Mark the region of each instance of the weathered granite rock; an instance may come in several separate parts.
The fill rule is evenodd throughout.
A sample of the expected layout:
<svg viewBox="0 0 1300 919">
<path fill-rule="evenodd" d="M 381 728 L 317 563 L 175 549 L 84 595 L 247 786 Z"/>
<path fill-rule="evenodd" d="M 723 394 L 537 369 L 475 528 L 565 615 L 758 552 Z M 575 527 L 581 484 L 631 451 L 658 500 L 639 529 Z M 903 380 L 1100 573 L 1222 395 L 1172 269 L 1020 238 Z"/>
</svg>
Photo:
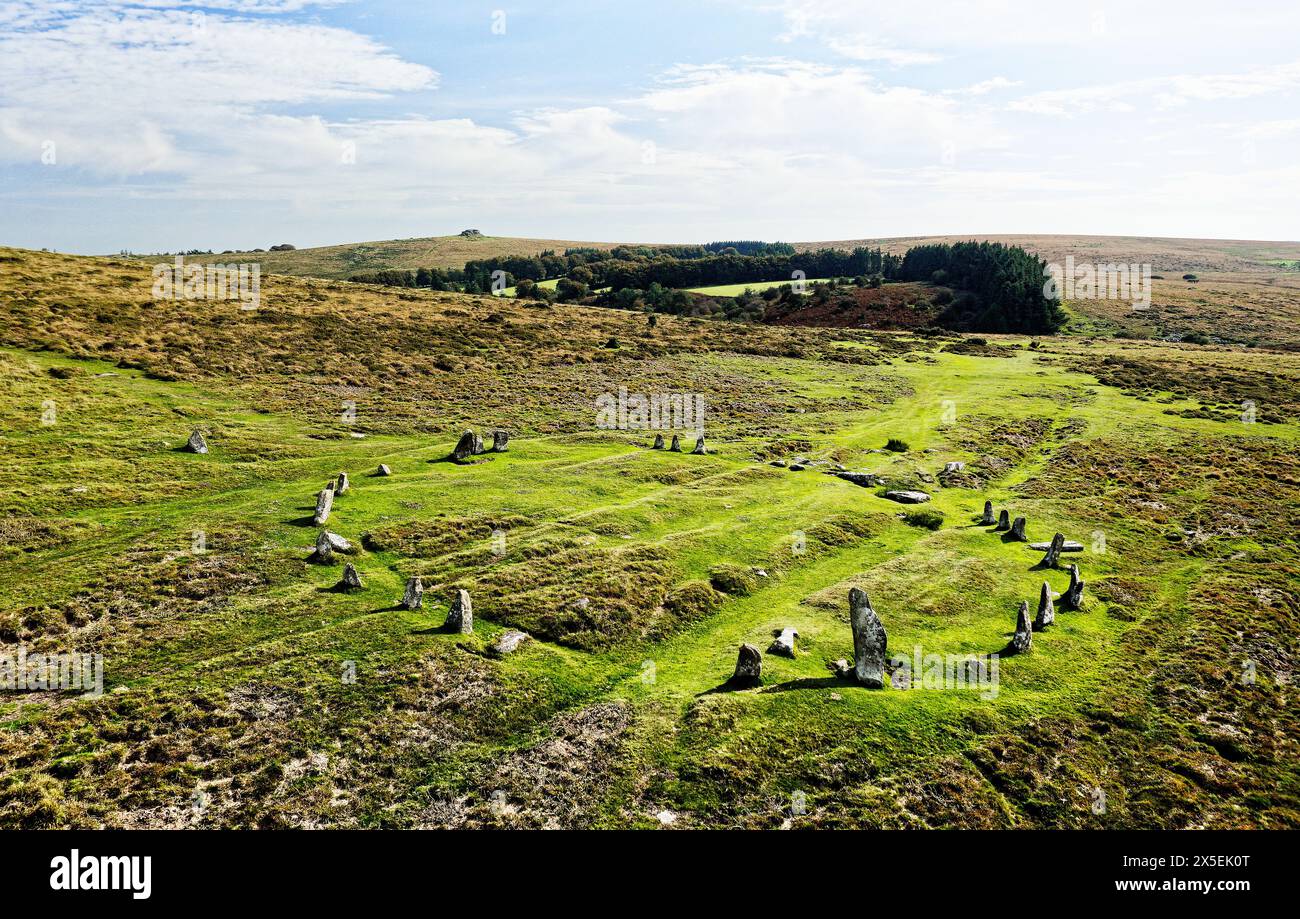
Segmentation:
<svg viewBox="0 0 1300 919">
<path fill-rule="evenodd" d="M 705 438 L 702 434 L 697 437 L 697 441 L 695 447 L 692 452 L 692 455 L 706 455 L 707 453 Z"/>
<path fill-rule="evenodd" d="M 320 526 L 326 523 L 330 515 L 334 498 L 334 493 L 332 489 L 327 488 L 321 490 L 318 494 L 315 512 L 313 518 L 314 525 Z"/>
<path fill-rule="evenodd" d="M 665 442 L 662 433 L 656 433 L 654 441 L 651 449 L 657 450 L 661 450 L 665 449 Z"/>
<path fill-rule="evenodd" d="M 671 443 L 669 449 L 672 452 L 681 452 L 680 435 L 674 434 L 671 439 Z"/>
<path fill-rule="evenodd" d="M 986 501 L 984 507 L 982 517 L 979 524 L 989 526 L 997 524 L 995 519 L 993 505 L 991 501 Z"/>
<path fill-rule="evenodd" d="M 884 498 L 901 503 L 910 504 L 917 504 L 929 502 L 931 498 L 929 494 L 924 492 L 912 490 L 894 490 L 885 492 Z"/>
<path fill-rule="evenodd" d="M 870 688 L 883 688 L 885 679 L 885 662 L 887 647 L 887 634 L 883 624 L 874 610 L 865 591 L 855 587 L 849 591 L 850 622 L 854 640 L 854 675 L 858 682 Z"/>
<path fill-rule="evenodd" d="M 341 472 L 338 477 L 334 491 L 336 495 L 346 493 L 350 488 L 350 482 L 347 472 Z"/>
<path fill-rule="evenodd" d="M 1064 546 L 1065 538 L 1062 533 L 1056 533 L 1046 551 L 1046 553 L 1040 564 L 1042 567 L 1055 568 L 1059 567 L 1060 556 Z"/>
<path fill-rule="evenodd" d="M 779 468 L 786 468 L 788 464 L 785 460 L 781 459 L 777 459 L 770 462 L 769 465 Z"/>
<path fill-rule="evenodd" d="M 1027 542 L 1028 540 L 1025 532 L 1026 526 L 1026 518 L 1022 516 L 1016 518 L 1013 522 L 1008 536 L 1011 541 L 1016 541 Z"/>
<path fill-rule="evenodd" d="M 350 541 L 338 534 L 327 531 L 322 532 L 329 544 L 332 551 L 344 554 L 351 554 L 354 550 Z"/>
<path fill-rule="evenodd" d="M 334 563 L 334 552 L 328 536 L 330 535 L 322 530 L 316 539 L 314 551 L 308 559 L 308 562 L 317 564 L 328 565 Z"/>
<path fill-rule="evenodd" d="M 846 659 L 840 659 L 835 661 L 826 663 L 827 669 L 836 676 L 843 679 L 850 679 L 853 675 L 853 667 Z"/>
<path fill-rule="evenodd" d="M 383 477 L 392 476 L 392 469 L 386 464 L 380 464 L 377 470 L 377 475 Z"/>
<path fill-rule="evenodd" d="M 509 432 L 499 429 L 493 432 L 493 440 L 491 452 L 496 453 L 500 453 L 507 452 L 509 441 Z"/>
<path fill-rule="evenodd" d="M 186 452 L 197 454 L 208 454 L 208 447 L 202 432 L 196 429 L 190 435 L 184 448 Z"/>
<path fill-rule="evenodd" d="M 458 589 L 449 611 L 446 622 L 446 627 L 448 631 L 464 634 L 473 634 L 473 618 L 471 598 L 467 590 Z"/>
<path fill-rule="evenodd" d="M 1010 521 L 1009 512 L 1004 508 L 999 515 L 997 524 L 995 528 L 998 531 L 1010 529 Z"/>
<path fill-rule="evenodd" d="M 1062 597 L 1062 603 L 1065 609 L 1077 611 L 1082 609 L 1084 589 L 1085 585 L 1080 576 L 1078 566 L 1073 564 L 1069 566 L 1070 584 Z"/>
<path fill-rule="evenodd" d="M 1022 601 L 1017 616 L 1017 622 L 1015 632 L 1006 650 L 1007 652 L 1012 654 L 1028 652 L 1032 646 L 1032 628 L 1029 613 L 1029 606 L 1028 601 Z"/>
<path fill-rule="evenodd" d="M 422 607 L 424 590 L 421 577 L 415 576 L 407 580 L 401 605 L 408 610 L 416 610 Z"/>
<path fill-rule="evenodd" d="M 877 487 L 883 484 L 883 479 L 878 475 L 870 473 L 846 471 L 831 473 L 837 477 L 861 487 Z"/>
<path fill-rule="evenodd" d="M 739 649 L 737 661 L 733 675 L 728 684 L 735 688 L 751 688 L 761 684 L 762 659 L 761 652 L 755 647 L 749 644 L 742 644 Z"/>
<path fill-rule="evenodd" d="M 781 655 L 791 658 L 795 657 L 795 641 L 798 635 L 797 631 L 792 626 L 781 629 L 768 649 L 768 653 Z"/>
<path fill-rule="evenodd" d="M 339 585 L 339 589 L 346 591 L 361 590 L 363 586 L 358 573 L 355 568 L 350 562 L 345 565 L 342 579 Z"/>
<path fill-rule="evenodd" d="M 1049 583 L 1045 582 L 1041 586 L 1038 608 L 1033 624 L 1033 630 L 1041 631 L 1050 626 L 1054 621 L 1055 613 L 1053 599 L 1053 592 Z"/>
<path fill-rule="evenodd" d="M 464 462 L 481 451 L 481 441 L 474 431 L 466 430 L 461 436 L 452 452 L 451 457 L 455 462 Z"/>
<path fill-rule="evenodd" d="M 963 471 L 966 465 L 965 462 L 957 461 L 946 463 L 942 474 L 951 474 Z"/>
<path fill-rule="evenodd" d="M 789 471 L 804 471 L 808 468 L 804 463 L 791 463 L 788 468 Z"/>
<path fill-rule="evenodd" d="M 525 633 L 517 630 L 508 630 L 502 634 L 494 644 L 489 649 L 491 653 L 497 656 L 504 656 L 515 652 L 522 643 L 531 637 Z"/>
</svg>

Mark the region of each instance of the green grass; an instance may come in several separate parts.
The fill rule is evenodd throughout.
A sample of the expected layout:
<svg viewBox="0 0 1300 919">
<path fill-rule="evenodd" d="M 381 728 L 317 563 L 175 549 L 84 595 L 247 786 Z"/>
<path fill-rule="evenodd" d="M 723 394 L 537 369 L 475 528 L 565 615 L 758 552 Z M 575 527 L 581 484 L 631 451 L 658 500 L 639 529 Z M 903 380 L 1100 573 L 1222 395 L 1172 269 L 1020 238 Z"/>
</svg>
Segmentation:
<svg viewBox="0 0 1300 919">
<path fill-rule="evenodd" d="M 732 297 L 739 295 L 748 289 L 758 293 L 768 289 L 792 283 L 789 278 L 767 282 L 757 282 L 690 288 L 687 292 L 713 296 Z M 828 283 L 831 279 L 807 279 L 804 283 L 809 285 L 817 283 Z"/>
</svg>

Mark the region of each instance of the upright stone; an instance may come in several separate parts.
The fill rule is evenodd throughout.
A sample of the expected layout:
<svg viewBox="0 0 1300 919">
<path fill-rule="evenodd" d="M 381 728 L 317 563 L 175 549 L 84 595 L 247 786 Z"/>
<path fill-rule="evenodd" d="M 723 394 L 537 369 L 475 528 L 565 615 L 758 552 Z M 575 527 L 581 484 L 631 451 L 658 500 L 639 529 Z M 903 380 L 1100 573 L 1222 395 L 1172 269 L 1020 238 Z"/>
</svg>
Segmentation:
<svg viewBox="0 0 1300 919">
<path fill-rule="evenodd" d="M 463 462 L 476 453 L 475 446 L 478 439 L 476 434 L 471 430 L 467 430 L 461 436 L 451 455 L 452 459 L 457 462 Z"/>
<path fill-rule="evenodd" d="M 858 588 L 852 588 L 849 593 L 850 620 L 854 641 L 854 677 L 862 684 L 870 688 L 883 688 L 885 680 L 884 672 L 887 644 L 887 633 L 880 619 L 872 607 L 866 592 Z"/>
<path fill-rule="evenodd" d="M 1078 566 L 1072 563 L 1069 567 L 1070 579 L 1070 584 L 1062 598 L 1064 608 L 1077 611 L 1082 609 L 1084 587 L 1084 583 L 1080 576 Z"/>
<path fill-rule="evenodd" d="M 1065 537 L 1060 533 L 1056 533 L 1051 542 L 1041 563 L 1041 567 L 1058 568 L 1060 556 L 1065 544 Z"/>
<path fill-rule="evenodd" d="M 313 519 L 314 525 L 321 526 L 326 523 L 330 515 L 334 498 L 334 490 L 327 488 L 321 490 L 318 494 L 315 512 Z"/>
<path fill-rule="evenodd" d="M 346 493 L 350 488 L 350 483 L 348 475 L 346 472 L 341 472 L 338 476 L 335 488 L 334 490 L 336 495 Z"/>
<path fill-rule="evenodd" d="M 448 614 L 446 622 L 447 631 L 470 635 L 473 631 L 473 618 L 471 598 L 467 590 L 458 589 Z"/>
<path fill-rule="evenodd" d="M 995 530 L 1000 531 L 1010 529 L 1010 523 L 1009 512 L 1004 508 L 999 515 Z"/>
<path fill-rule="evenodd" d="M 1026 518 L 1022 516 L 1016 518 L 1011 526 L 1009 537 L 1011 541 L 1027 542 L 1026 529 Z"/>
<path fill-rule="evenodd" d="M 654 441 L 651 449 L 658 450 L 663 450 L 665 447 L 665 442 L 662 433 L 656 433 Z"/>
<path fill-rule="evenodd" d="M 315 549 L 308 561 L 326 565 L 334 563 L 334 550 L 330 540 L 328 533 L 322 530 L 318 535 L 315 542 Z"/>
<path fill-rule="evenodd" d="M 480 455 L 486 452 L 481 435 L 475 433 L 473 437 L 473 455 Z"/>
<path fill-rule="evenodd" d="M 680 435 L 674 434 L 671 439 L 670 452 L 681 452 Z"/>
<path fill-rule="evenodd" d="M 1032 630 L 1030 618 L 1028 601 L 1023 601 L 1018 611 L 1016 628 L 1012 639 L 1008 646 L 1007 651 L 1012 654 L 1029 652 L 1032 645 Z"/>
<path fill-rule="evenodd" d="M 346 562 L 342 579 L 338 587 L 345 591 L 352 591 L 362 589 L 363 585 L 354 565 Z"/>
<path fill-rule="evenodd" d="M 498 453 L 507 452 L 510 434 L 504 430 L 498 429 L 493 432 L 493 440 L 491 452 Z"/>
<path fill-rule="evenodd" d="M 795 641 L 798 635 L 797 631 L 791 627 L 786 627 L 781 630 L 768 649 L 768 654 L 776 654 L 792 658 L 795 658 Z"/>
<path fill-rule="evenodd" d="M 1055 612 L 1053 601 L 1053 593 L 1049 583 L 1045 582 L 1041 586 L 1038 608 L 1033 624 L 1033 630 L 1041 631 L 1053 624 Z"/>
<path fill-rule="evenodd" d="M 196 454 L 208 454 L 208 448 L 202 433 L 196 429 L 191 434 L 188 439 L 184 451 Z"/>
<path fill-rule="evenodd" d="M 702 434 L 697 437 L 697 441 L 695 447 L 692 452 L 692 455 L 706 455 L 707 453 L 705 438 Z"/>
<path fill-rule="evenodd" d="M 996 524 L 996 520 L 994 514 L 993 505 L 991 501 L 986 501 L 985 503 L 982 517 L 980 521 L 980 525 L 991 526 Z"/>
<path fill-rule="evenodd" d="M 760 650 L 749 644 L 742 644 L 739 649 L 737 661 L 733 675 L 728 684 L 736 688 L 752 688 L 761 684 L 762 657 Z"/>
<path fill-rule="evenodd" d="M 421 577 L 415 576 L 408 579 L 405 588 L 404 594 L 401 605 L 408 610 L 415 610 L 422 607 L 422 603 L 424 590 Z"/>
</svg>

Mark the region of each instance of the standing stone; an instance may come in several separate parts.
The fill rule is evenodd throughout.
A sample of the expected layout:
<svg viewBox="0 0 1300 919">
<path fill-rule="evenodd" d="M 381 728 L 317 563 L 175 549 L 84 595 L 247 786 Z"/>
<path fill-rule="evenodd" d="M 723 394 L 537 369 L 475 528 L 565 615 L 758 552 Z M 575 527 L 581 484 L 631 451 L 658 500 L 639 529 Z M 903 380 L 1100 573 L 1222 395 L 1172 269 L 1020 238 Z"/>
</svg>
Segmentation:
<svg viewBox="0 0 1300 919">
<path fill-rule="evenodd" d="M 674 434 L 671 439 L 670 452 L 681 452 L 680 435 Z"/>
<path fill-rule="evenodd" d="M 1060 533 L 1054 534 L 1054 536 L 1041 563 L 1041 567 L 1055 568 L 1059 568 L 1059 559 L 1065 543 L 1065 537 Z"/>
<path fill-rule="evenodd" d="M 509 438 L 509 434 L 507 431 L 498 429 L 493 432 L 493 440 L 491 452 L 498 453 L 506 452 L 508 448 Z"/>
<path fill-rule="evenodd" d="M 353 564 L 346 562 L 342 579 L 338 587 L 345 591 L 361 590 L 363 586 L 360 577 Z"/>
<path fill-rule="evenodd" d="M 416 576 L 408 579 L 405 589 L 401 605 L 408 610 L 415 610 L 422 607 L 422 603 L 424 590 L 421 577 Z"/>
<path fill-rule="evenodd" d="M 865 591 L 855 587 L 849 591 L 850 620 L 854 641 L 854 677 L 862 684 L 870 688 L 883 688 L 885 679 L 884 671 L 887 643 L 887 633 L 880 619 L 872 607 Z"/>
<path fill-rule="evenodd" d="M 313 519 L 314 525 L 319 526 L 324 525 L 328 519 L 330 515 L 334 498 L 334 490 L 327 488 L 321 490 L 318 495 L 315 512 Z"/>
<path fill-rule="evenodd" d="M 336 485 L 334 489 L 336 495 L 345 493 L 349 490 L 350 486 L 349 478 L 346 472 L 341 472 L 338 477 Z"/>
<path fill-rule="evenodd" d="M 792 658 L 795 658 L 795 641 L 798 635 L 797 631 L 791 627 L 787 627 L 780 630 L 777 636 L 768 649 L 768 654 L 776 654 Z"/>
<path fill-rule="evenodd" d="M 334 560 L 334 550 L 330 540 L 328 533 L 322 530 L 318 535 L 315 542 L 315 550 L 307 561 L 325 565 L 332 564 Z"/>
<path fill-rule="evenodd" d="M 480 434 L 475 433 L 473 437 L 473 455 L 480 455 L 486 452 L 484 446 L 483 440 Z"/>
<path fill-rule="evenodd" d="M 656 450 L 663 450 L 665 447 L 665 442 L 662 433 L 656 433 L 654 441 L 651 449 Z"/>
<path fill-rule="evenodd" d="M 476 451 L 475 447 L 478 440 L 477 436 L 472 430 L 468 430 L 463 433 L 452 452 L 451 458 L 457 462 L 463 462 L 480 451 Z"/>
<path fill-rule="evenodd" d="M 196 454 L 208 454 L 208 448 L 202 433 L 196 429 L 191 433 L 185 446 L 185 451 Z"/>
<path fill-rule="evenodd" d="M 741 644 L 734 673 L 729 682 L 733 688 L 752 688 L 761 684 L 762 657 L 760 650 L 749 644 Z"/>
<path fill-rule="evenodd" d="M 1011 541 L 1027 542 L 1028 540 L 1025 532 L 1026 526 L 1026 517 L 1020 516 L 1015 519 L 1011 526 L 1009 537 Z"/>
<path fill-rule="evenodd" d="M 996 531 L 1006 530 L 1010 528 L 1010 523 L 1009 512 L 1004 508 L 999 515 L 997 524 L 995 528 Z"/>
<path fill-rule="evenodd" d="M 473 631 L 473 618 L 471 598 L 467 590 L 458 589 L 454 600 L 450 608 L 446 622 L 447 631 L 470 635 Z"/>
<path fill-rule="evenodd" d="M 383 477 L 391 476 L 392 474 L 391 468 L 385 464 L 380 464 L 377 470 L 377 475 Z"/>
<path fill-rule="evenodd" d="M 1072 563 L 1069 567 L 1070 579 L 1070 584 L 1062 598 L 1064 608 L 1077 611 L 1082 609 L 1084 583 L 1080 576 L 1078 566 Z"/>
<path fill-rule="evenodd" d="M 704 435 L 699 435 L 694 449 L 691 455 L 706 455 L 707 452 Z"/>
<path fill-rule="evenodd" d="M 1055 612 L 1053 601 L 1053 593 L 1049 583 L 1044 582 L 1041 588 L 1038 609 L 1033 624 L 1033 630 L 1041 631 L 1053 624 Z"/>
<path fill-rule="evenodd" d="M 1015 633 L 1007 648 L 1007 652 L 1012 654 L 1029 652 L 1032 645 L 1032 629 L 1029 614 L 1029 608 L 1028 601 L 1022 601 L 1018 612 Z"/>
<path fill-rule="evenodd" d="M 986 501 L 984 505 L 983 515 L 980 521 L 980 525 L 991 526 L 996 524 L 996 520 L 994 514 L 993 505 L 991 501 Z"/>
</svg>

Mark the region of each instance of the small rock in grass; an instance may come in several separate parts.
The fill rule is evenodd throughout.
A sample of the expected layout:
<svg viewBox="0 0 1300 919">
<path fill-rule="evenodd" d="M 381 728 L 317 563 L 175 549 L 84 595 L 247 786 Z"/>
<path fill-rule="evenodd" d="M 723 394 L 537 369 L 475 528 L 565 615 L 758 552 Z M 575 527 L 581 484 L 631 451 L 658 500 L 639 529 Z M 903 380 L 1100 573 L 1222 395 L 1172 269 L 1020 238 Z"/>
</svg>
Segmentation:
<svg viewBox="0 0 1300 919">
<path fill-rule="evenodd" d="M 531 638 L 526 633 L 516 630 L 508 630 L 502 634 L 490 649 L 491 653 L 497 656 L 504 656 L 515 652 L 521 643 Z"/>
<path fill-rule="evenodd" d="M 197 454 L 208 454 L 208 447 L 202 433 L 196 429 L 190 435 L 184 448 L 186 452 Z"/>
<path fill-rule="evenodd" d="M 392 469 L 386 464 L 380 464 L 377 470 L 377 475 L 383 477 L 392 476 Z"/>
<path fill-rule="evenodd" d="M 349 591 L 360 590 L 363 586 L 358 573 L 355 568 L 350 562 L 345 565 L 342 579 L 338 587 L 344 591 Z"/>
<path fill-rule="evenodd" d="M 913 504 L 925 503 L 931 500 L 930 494 L 921 491 L 909 490 L 896 490 L 892 491 L 887 491 L 883 497 L 900 503 Z"/>
<path fill-rule="evenodd" d="M 778 631 L 774 640 L 768 649 L 768 653 L 781 655 L 791 658 L 795 657 L 795 641 L 798 635 L 797 631 L 791 627 L 787 627 Z"/>
<path fill-rule="evenodd" d="M 761 684 L 762 659 L 761 652 L 755 647 L 747 643 L 740 645 L 736 666 L 729 683 L 733 688 L 751 688 Z"/>
</svg>

